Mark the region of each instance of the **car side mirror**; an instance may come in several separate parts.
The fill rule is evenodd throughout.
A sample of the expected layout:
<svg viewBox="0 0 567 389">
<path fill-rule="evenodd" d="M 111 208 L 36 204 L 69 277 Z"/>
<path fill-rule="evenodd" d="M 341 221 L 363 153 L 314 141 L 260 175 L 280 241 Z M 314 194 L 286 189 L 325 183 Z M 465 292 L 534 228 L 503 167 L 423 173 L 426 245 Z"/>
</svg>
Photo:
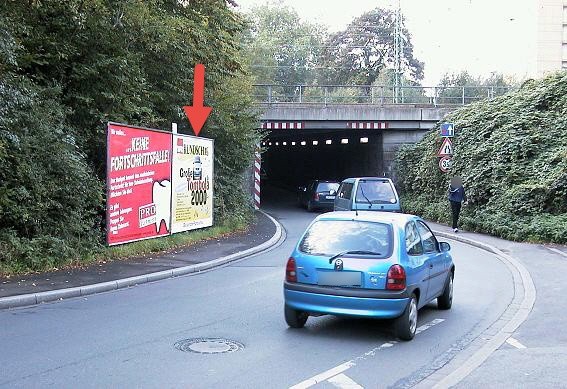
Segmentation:
<svg viewBox="0 0 567 389">
<path fill-rule="evenodd" d="M 335 195 L 336 194 L 336 190 L 332 189 L 330 191 L 330 195 Z"/>
<path fill-rule="evenodd" d="M 451 247 L 449 243 L 447 242 L 440 242 L 439 244 L 441 253 L 442 252 L 449 252 L 451 249 Z"/>
</svg>

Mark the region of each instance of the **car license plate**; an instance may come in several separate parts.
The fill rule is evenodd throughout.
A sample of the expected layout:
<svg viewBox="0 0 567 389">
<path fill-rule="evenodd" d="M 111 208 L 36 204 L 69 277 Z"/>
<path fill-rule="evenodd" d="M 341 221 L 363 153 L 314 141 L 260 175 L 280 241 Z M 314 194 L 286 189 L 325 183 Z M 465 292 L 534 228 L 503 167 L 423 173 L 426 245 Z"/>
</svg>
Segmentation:
<svg viewBox="0 0 567 389">
<path fill-rule="evenodd" d="M 361 272 L 351 272 L 347 271 L 343 272 L 327 271 L 318 271 L 318 285 L 329 286 L 340 286 L 351 287 L 355 286 L 360 287 L 361 285 Z"/>
<path fill-rule="evenodd" d="M 335 198 L 335 196 L 326 196 L 326 199 L 329 199 L 332 200 L 330 199 L 334 200 Z"/>
</svg>

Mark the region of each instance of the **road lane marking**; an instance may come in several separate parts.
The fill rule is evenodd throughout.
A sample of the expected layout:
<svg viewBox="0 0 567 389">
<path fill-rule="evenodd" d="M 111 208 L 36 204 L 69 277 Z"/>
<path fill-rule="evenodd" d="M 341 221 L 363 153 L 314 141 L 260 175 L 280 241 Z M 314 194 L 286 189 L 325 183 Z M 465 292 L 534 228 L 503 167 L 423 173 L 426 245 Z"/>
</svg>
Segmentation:
<svg viewBox="0 0 567 389">
<path fill-rule="evenodd" d="M 416 329 L 416 335 L 428 329 L 433 326 L 438 324 L 444 321 L 446 319 L 434 319 L 434 320 L 421 326 Z"/>
<path fill-rule="evenodd" d="M 556 253 L 565 257 L 567 257 L 567 253 L 564 252 L 558 249 L 550 247 L 546 247 L 547 249 Z"/>
<path fill-rule="evenodd" d="M 526 346 L 525 346 L 513 337 L 509 337 L 506 341 L 508 344 L 518 349 L 526 349 Z"/>
<path fill-rule="evenodd" d="M 384 349 L 393 347 L 398 341 L 393 340 L 393 341 L 386 342 L 374 348 L 355 358 L 335 367 L 316 375 L 288 388 L 291 389 L 305 389 L 325 381 L 329 380 L 334 377 L 339 375 L 350 368 L 356 365 L 357 362 L 367 359 L 369 357 L 373 357 L 379 351 Z M 444 321 L 446 319 L 435 319 L 417 328 L 416 330 L 416 334 L 420 333 Z"/>
<path fill-rule="evenodd" d="M 358 384 L 353 380 L 349 377 L 344 374 L 340 374 L 335 376 L 328 379 L 328 382 L 335 386 L 336 387 L 342 389 L 363 389 L 363 387 Z"/>
<path fill-rule="evenodd" d="M 351 360 L 328 370 L 324 372 L 310 378 L 300 383 L 289 388 L 291 389 L 305 389 L 324 381 L 345 371 L 356 364 Z"/>
</svg>

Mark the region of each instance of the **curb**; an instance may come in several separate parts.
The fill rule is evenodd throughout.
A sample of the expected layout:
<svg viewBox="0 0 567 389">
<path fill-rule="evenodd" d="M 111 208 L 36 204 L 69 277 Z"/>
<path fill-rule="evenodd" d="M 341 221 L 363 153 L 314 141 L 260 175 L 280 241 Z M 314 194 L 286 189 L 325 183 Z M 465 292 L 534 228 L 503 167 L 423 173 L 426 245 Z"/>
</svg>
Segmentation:
<svg viewBox="0 0 567 389">
<path fill-rule="evenodd" d="M 53 301 L 76 297 L 80 297 L 120 289 L 151 282 L 204 271 L 230 263 L 261 252 L 269 249 L 276 245 L 282 237 L 283 233 L 283 229 L 280 223 L 267 213 L 260 211 L 272 221 L 276 227 L 276 231 L 272 237 L 267 241 L 259 245 L 240 252 L 202 263 L 175 268 L 168 270 L 131 277 L 106 282 L 42 292 L 11 296 L 0 298 L 0 310 L 10 308 L 30 306 Z"/>
<path fill-rule="evenodd" d="M 475 348 L 475 344 L 484 334 L 479 335 L 469 348 L 476 350 L 467 355 L 463 361 L 456 357 L 450 362 L 414 386 L 418 388 L 449 388 L 455 386 L 486 361 L 515 331 L 528 317 L 534 306 L 536 297 L 536 289 L 530 274 L 525 266 L 517 259 L 503 252 L 495 246 L 453 234 L 440 231 L 434 231 L 435 235 L 470 245 L 492 253 L 508 267 L 512 274 L 514 285 L 514 298 L 507 308 L 496 322 L 503 325 L 495 334 L 486 335 L 487 340 L 482 339 L 482 344 Z M 490 326 L 485 332 L 491 330 Z M 507 320 L 503 319 L 511 317 Z"/>
</svg>

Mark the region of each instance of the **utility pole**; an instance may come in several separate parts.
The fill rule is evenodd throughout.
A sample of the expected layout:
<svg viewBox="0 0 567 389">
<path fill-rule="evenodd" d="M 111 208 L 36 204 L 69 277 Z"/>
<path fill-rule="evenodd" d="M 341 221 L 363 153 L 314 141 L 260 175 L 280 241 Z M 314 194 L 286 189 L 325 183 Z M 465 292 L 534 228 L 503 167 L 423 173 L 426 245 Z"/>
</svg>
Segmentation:
<svg viewBox="0 0 567 389">
<path fill-rule="evenodd" d="M 403 50 L 402 21 L 401 4 L 401 0 L 398 0 L 398 4 L 395 16 L 394 50 L 394 102 L 399 103 L 403 102 L 403 70 L 402 66 Z"/>
</svg>

